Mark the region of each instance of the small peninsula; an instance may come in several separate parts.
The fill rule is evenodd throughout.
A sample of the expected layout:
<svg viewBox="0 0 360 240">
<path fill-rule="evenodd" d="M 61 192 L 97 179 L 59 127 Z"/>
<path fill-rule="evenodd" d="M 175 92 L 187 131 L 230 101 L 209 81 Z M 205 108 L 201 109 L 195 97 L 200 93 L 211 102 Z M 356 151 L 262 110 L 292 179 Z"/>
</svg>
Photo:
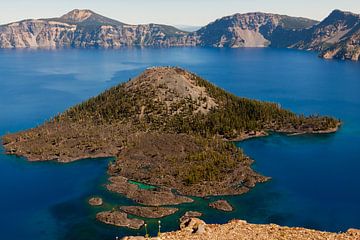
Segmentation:
<svg viewBox="0 0 360 240">
<path fill-rule="evenodd" d="M 71 108 L 38 127 L 21 132 L 5 135 L 2 142 L 7 153 L 25 157 L 31 161 L 41 161 L 52 160 L 64 163 L 86 158 L 115 157 L 108 167 L 109 182 L 106 186 L 108 190 L 121 194 L 145 206 L 157 207 L 165 205 L 173 205 L 192 202 L 191 196 L 203 197 L 208 196 L 236 195 L 246 193 L 258 183 L 264 182 L 270 179 L 254 171 L 251 166 L 253 162 L 244 152 L 233 144 L 233 140 L 265 135 L 271 132 L 280 132 L 290 134 L 314 134 L 335 132 L 341 124 L 339 120 L 323 116 L 302 116 L 281 108 L 279 104 L 241 98 L 225 91 L 196 75 L 178 67 L 153 67 L 147 69 L 137 77 L 117 86 L 112 87 L 101 94 Z M 130 222 L 133 228 L 139 228 L 144 223 L 133 219 L 129 221 L 125 212 L 114 211 L 98 213 L 98 218 L 105 223 L 124 226 Z M 149 210 L 162 208 L 128 207 L 126 212 L 141 216 L 150 215 Z M 155 186 L 147 189 L 141 188 L 135 182 Z M 122 219 L 121 223 L 117 223 L 115 219 Z M 172 208 L 169 213 L 176 211 Z"/>
</svg>

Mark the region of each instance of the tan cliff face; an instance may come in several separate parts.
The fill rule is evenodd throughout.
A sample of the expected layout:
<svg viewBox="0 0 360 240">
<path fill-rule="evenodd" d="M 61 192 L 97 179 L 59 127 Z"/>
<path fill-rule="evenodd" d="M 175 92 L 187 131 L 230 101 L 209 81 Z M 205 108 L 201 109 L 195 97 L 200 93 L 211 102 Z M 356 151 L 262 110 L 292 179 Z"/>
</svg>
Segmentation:
<svg viewBox="0 0 360 240">
<path fill-rule="evenodd" d="M 71 40 L 76 30 L 76 26 L 65 23 L 57 22 L 53 21 L 35 20 L 26 21 L 15 23 L 0 27 L 0 46 L 3 48 L 34 48 L 38 47 L 43 48 L 49 48 L 61 46 L 68 46 L 71 44 Z"/>
<path fill-rule="evenodd" d="M 350 35 L 350 37 L 346 38 L 323 52 L 321 56 L 326 59 L 330 59 L 335 58 L 344 60 L 346 59 L 355 61 L 359 61 L 360 59 L 360 23 L 359 26 L 359 30 L 355 33 Z"/>
</svg>

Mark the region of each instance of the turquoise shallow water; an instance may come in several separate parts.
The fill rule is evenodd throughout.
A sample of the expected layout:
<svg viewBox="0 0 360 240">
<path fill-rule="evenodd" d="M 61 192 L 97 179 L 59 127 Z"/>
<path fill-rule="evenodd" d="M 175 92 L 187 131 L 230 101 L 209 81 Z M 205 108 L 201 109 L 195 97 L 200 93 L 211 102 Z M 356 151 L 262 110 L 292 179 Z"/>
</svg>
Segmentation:
<svg viewBox="0 0 360 240">
<path fill-rule="evenodd" d="M 338 133 L 318 136 L 314 135 L 289 137 L 277 134 L 265 138 L 253 139 L 237 144 L 256 161 L 254 168 L 265 175 L 272 177 L 272 181 L 259 185 L 248 194 L 226 198 L 236 207 L 229 215 L 207 208 L 208 199 L 196 199 L 195 203 L 183 206 L 178 214 L 162 219 L 163 230 L 177 229 L 177 218 L 187 209 L 203 211 L 205 221 L 223 223 L 235 217 L 258 223 L 277 223 L 282 225 L 301 226 L 330 231 L 342 231 L 352 227 L 360 228 L 360 181 L 358 173 L 360 168 L 360 64 L 351 62 L 327 61 L 317 58 L 316 54 L 290 50 L 268 49 L 226 49 L 176 48 L 169 49 L 86 50 L 35 51 L 31 50 L 0 50 L 0 135 L 36 126 L 57 113 L 143 71 L 146 67 L 156 65 L 176 65 L 190 70 L 237 95 L 276 102 L 299 113 L 317 113 L 335 116 L 343 120 L 344 124 Z M 1 148 L 0 159 L 0 239 L 109 239 L 127 234 L 143 234 L 143 230 L 133 231 L 100 224 L 94 220 L 96 212 L 102 209 L 110 209 L 116 205 L 131 204 L 131 201 L 106 191 L 103 186 L 106 182 L 105 172 L 109 159 L 84 160 L 66 165 L 48 162 L 44 163 L 30 163 L 21 158 L 4 155 Z M 107 203 L 103 208 L 92 208 L 86 204 L 88 197 L 101 194 Z M 156 234 L 156 220 L 149 221 L 151 232 Z"/>
</svg>

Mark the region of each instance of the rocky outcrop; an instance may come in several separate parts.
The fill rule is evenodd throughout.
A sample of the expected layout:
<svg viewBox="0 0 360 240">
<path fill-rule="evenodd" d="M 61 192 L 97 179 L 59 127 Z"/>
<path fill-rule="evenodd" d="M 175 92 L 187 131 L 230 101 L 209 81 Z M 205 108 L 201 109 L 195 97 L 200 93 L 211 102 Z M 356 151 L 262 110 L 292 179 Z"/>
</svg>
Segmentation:
<svg viewBox="0 0 360 240">
<path fill-rule="evenodd" d="M 199 219 L 195 218 L 188 218 L 190 219 L 186 219 L 180 223 L 180 228 L 183 232 L 184 231 L 188 232 L 192 234 L 201 234 L 205 232 L 205 226 L 207 224 L 203 221 Z"/>
<path fill-rule="evenodd" d="M 98 197 L 92 197 L 94 198 L 90 198 L 88 202 L 91 206 L 99 206 L 103 205 L 103 201 L 102 198 Z"/>
<path fill-rule="evenodd" d="M 129 214 L 145 218 L 163 218 L 163 217 L 171 215 L 178 211 L 178 209 L 176 208 L 156 207 L 133 206 L 121 206 L 120 209 L 124 212 L 128 214 Z"/>
<path fill-rule="evenodd" d="M 226 224 L 207 224 L 199 219 L 189 219 L 182 223 L 179 231 L 163 233 L 157 238 L 151 238 L 151 239 L 174 240 L 200 240 L 209 239 L 224 240 L 235 239 L 258 240 L 280 239 L 283 240 L 303 240 L 307 239 L 326 240 L 351 240 L 360 239 L 360 230 L 354 229 L 350 229 L 346 232 L 342 233 L 336 233 L 324 232 L 302 228 L 294 227 L 284 227 L 273 224 L 251 224 L 241 220 L 233 220 Z M 137 237 L 125 237 L 126 240 L 133 240 L 138 239 Z"/>
<path fill-rule="evenodd" d="M 109 211 L 105 212 L 101 212 L 96 215 L 96 219 L 106 224 L 112 225 L 120 227 L 126 227 L 134 229 L 138 229 L 142 227 L 144 225 L 144 221 L 139 219 L 133 218 L 128 218 L 126 213 L 117 211 Z"/>
<path fill-rule="evenodd" d="M 209 206 L 216 209 L 227 212 L 229 212 L 233 211 L 233 207 L 225 200 L 217 200 L 217 201 L 210 203 Z"/>
<path fill-rule="evenodd" d="M 201 212 L 193 211 L 188 211 L 179 219 L 181 223 L 182 222 L 183 222 L 188 219 L 197 217 L 201 217 L 202 215 L 202 213 Z"/>
</svg>

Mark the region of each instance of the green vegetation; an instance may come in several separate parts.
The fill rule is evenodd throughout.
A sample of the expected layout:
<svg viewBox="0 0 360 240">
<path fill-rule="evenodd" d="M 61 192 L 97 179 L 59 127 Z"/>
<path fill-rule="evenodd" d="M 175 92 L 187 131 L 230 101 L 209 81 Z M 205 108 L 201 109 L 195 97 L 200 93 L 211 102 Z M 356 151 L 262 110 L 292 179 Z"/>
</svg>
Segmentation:
<svg viewBox="0 0 360 240">
<path fill-rule="evenodd" d="M 258 101 L 238 97 L 223 90 L 195 75 L 192 76 L 198 86 L 205 87 L 209 96 L 215 100 L 218 106 L 209 110 L 207 114 L 195 111 L 202 103 L 194 100 L 188 97 L 172 103 L 168 106 L 162 101 L 156 101 L 156 93 L 157 89 L 148 86 L 144 88 L 137 88 L 130 91 L 125 88 L 124 84 L 111 88 L 100 95 L 76 106 L 56 118 L 55 121 L 68 120 L 76 122 L 85 122 L 92 121 L 98 124 L 129 123 L 135 126 L 140 130 L 164 131 L 175 133 L 185 133 L 198 134 L 205 137 L 210 137 L 214 135 L 220 135 L 230 139 L 235 137 L 244 132 L 265 130 L 274 131 L 301 132 L 323 131 L 332 128 L 336 127 L 339 121 L 335 119 L 327 117 L 311 116 L 307 117 L 303 116 L 299 116 L 287 110 L 281 109 L 278 104 Z M 179 74 L 185 70 L 178 69 Z M 202 101 L 206 103 L 206 95 Z M 144 110 L 141 117 L 142 108 Z"/>
<path fill-rule="evenodd" d="M 218 141 L 211 146 L 206 146 L 204 150 L 199 152 L 191 153 L 183 160 L 187 167 L 183 169 L 180 174 L 184 183 L 190 185 L 198 183 L 204 181 L 223 181 L 226 177 L 226 175 L 230 173 L 235 169 L 242 163 L 245 157 L 242 152 L 234 144 L 227 142 L 222 142 Z"/>
</svg>

